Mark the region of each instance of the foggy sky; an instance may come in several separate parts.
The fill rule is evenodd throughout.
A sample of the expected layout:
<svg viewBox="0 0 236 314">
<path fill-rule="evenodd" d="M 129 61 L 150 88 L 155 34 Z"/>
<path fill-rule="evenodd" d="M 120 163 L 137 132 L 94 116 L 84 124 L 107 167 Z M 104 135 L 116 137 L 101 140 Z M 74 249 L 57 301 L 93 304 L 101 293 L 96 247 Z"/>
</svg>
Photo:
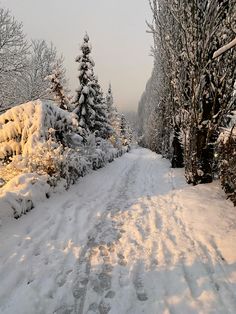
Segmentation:
<svg viewBox="0 0 236 314">
<path fill-rule="evenodd" d="M 75 58 L 79 53 L 79 46 L 82 42 L 85 32 L 88 32 L 93 47 L 92 56 L 95 62 L 95 71 L 104 90 L 106 93 L 109 82 L 111 82 L 116 106 L 121 110 L 136 110 L 139 99 L 151 74 L 152 64 L 152 59 L 149 55 L 150 47 L 152 43 L 151 35 L 146 33 L 146 29 L 145 20 L 150 20 L 150 14 L 147 0 L 0 0 L 0 5 L 9 8 L 18 21 L 22 22 L 24 27 L 24 31 L 29 39 L 43 39 L 53 42 L 59 53 L 63 54 L 65 58 L 65 64 L 72 94 L 73 94 L 78 84 L 77 73 L 78 66 L 75 62 Z"/>
</svg>

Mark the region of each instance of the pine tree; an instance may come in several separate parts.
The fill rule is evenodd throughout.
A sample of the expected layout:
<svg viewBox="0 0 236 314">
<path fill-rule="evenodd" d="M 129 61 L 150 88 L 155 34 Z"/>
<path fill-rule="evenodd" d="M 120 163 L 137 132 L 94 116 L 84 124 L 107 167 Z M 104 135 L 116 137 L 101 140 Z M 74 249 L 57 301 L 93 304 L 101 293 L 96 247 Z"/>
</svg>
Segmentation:
<svg viewBox="0 0 236 314">
<path fill-rule="evenodd" d="M 127 129 L 128 135 L 128 143 L 131 144 L 134 140 L 134 134 L 132 129 L 129 123 L 128 127 L 128 131 Z"/>
<path fill-rule="evenodd" d="M 68 110 L 70 105 L 70 102 L 67 95 L 63 85 L 65 85 L 66 84 L 64 76 L 64 72 L 60 63 L 59 65 L 58 61 L 52 74 L 45 78 L 50 82 L 50 86 L 49 89 L 51 93 L 55 97 L 53 97 L 55 101 L 61 109 Z"/>
<path fill-rule="evenodd" d="M 110 121 L 111 122 L 112 122 L 113 116 L 114 107 L 113 106 L 113 98 L 111 84 L 109 84 L 108 92 L 107 93 L 106 100 L 108 111 L 108 117 Z"/>
<path fill-rule="evenodd" d="M 105 139 L 109 138 L 113 131 L 110 123 L 108 117 L 108 111 L 107 104 L 104 98 L 103 93 L 99 84 L 98 81 L 97 77 L 94 77 L 94 79 L 92 83 L 91 82 L 92 87 L 95 92 L 95 102 L 94 100 L 95 106 L 95 119 L 93 131 L 95 132 L 95 135 L 101 137 Z"/>
<path fill-rule="evenodd" d="M 112 92 L 111 84 L 109 84 L 108 92 L 107 93 L 106 98 L 106 102 L 108 113 L 108 119 L 111 126 L 113 130 L 113 134 L 116 134 L 118 137 L 120 134 L 120 117 L 118 113 L 117 109 L 114 105 L 113 93 Z"/>
<path fill-rule="evenodd" d="M 120 126 L 120 135 L 122 140 L 122 144 L 125 145 L 129 144 L 128 143 L 128 137 L 129 139 L 128 131 L 128 127 L 127 122 L 123 114 L 121 115 Z"/>
<path fill-rule="evenodd" d="M 78 78 L 80 83 L 79 87 L 77 90 L 77 94 L 74 102 L 75 106 L 74 112 L 78 115 L 81 136 L 86 137 L 89 133 L 93 132 L 95 124 L 95 105 L 94 100 L 96 93 L 93 88 L 93 84 L 94 78 L 93 68 L 95 64 L 90 55 L 91 51 L 91 46 L 89 43 L 89 36 L 86 34 L 84 37 L 84 41 L 81 47 L 82 54 L 77 57 L 75 61 L 79 63 L 79 69 L 78 67 L 79 74 Z"/>
</svg>

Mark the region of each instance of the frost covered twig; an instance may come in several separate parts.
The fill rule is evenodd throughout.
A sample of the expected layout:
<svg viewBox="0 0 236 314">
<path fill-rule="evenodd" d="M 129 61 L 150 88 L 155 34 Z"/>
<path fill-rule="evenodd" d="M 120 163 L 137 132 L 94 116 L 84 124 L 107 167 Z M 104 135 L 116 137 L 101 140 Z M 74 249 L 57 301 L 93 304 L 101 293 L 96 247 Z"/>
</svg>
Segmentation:
<svg viewBox="0 0 236 314">
<path fill-rule="evenodd" d="M 235 37 L 232 41 L 220 48 L 216 51 L 215 51 L 213 55 L 213 59 L 217 58 L 222 55 L 222 54 L 226 52 L 230 49 L 236 46 L 236 39 Z"/>
</svg>

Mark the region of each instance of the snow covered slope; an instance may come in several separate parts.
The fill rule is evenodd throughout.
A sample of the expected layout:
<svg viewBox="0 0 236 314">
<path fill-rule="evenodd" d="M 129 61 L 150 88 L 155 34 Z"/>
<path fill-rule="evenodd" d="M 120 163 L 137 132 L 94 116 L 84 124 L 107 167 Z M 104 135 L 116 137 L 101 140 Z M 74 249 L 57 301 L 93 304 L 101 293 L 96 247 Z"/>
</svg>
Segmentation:
<svg viewBox="0 0 236 314">
<path fill-rule="evenodd" d="M 85 313 L 137 314 L 141 313 L 152 314 L 179 314 L 236 313 L 236 212 L 232 204 L 227 200 L 218 183 L 193 187 L 185 185 L 182 170 L 171 170 L 168 161 L 146 149 L 135 149 L 104 168 L 90 174 L 83 178 L 67 192 L 56 194 L 18 221 L 11 221 L 0 227 L 0 313 L 6 314 Z"/>
</svg>

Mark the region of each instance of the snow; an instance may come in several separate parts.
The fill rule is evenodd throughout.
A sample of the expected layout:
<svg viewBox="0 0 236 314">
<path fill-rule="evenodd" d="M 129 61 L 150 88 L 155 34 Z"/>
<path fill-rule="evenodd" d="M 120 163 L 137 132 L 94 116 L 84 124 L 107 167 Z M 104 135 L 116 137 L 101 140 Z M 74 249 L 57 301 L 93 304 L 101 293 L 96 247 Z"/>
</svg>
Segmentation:
<svg viewBox="0 0 236 314">
<path fill-rule="evenodd" d="M 84 94 L 81 94 L 79 101 L 79 104 L 82 104 L 84 101 Z"/>
<path fill-rule="evenodd" d="M 8 156 L 22 154 L 23 157 L 33 154 L 36 148 L 39 144 L 45 144 L 47 139 L 49 138 L 49 134 L 48 130 L 53 128 L 58 131 L 63 130 L 65 126 L 77 127 L 78 123 L 74 114 L 60 109 L 51 101 L 46 101 L 36 100 L 12 108 L 0 116 L 0 159 Z"/>
<path fill-rule="evenodd" d="M 33 208 L 39 203 L 45 200 L 49 196 L 50 192 L 50 187 L 47 181 L 47 176 L 41 176 L 35 173 L 30 173 L 26 174 L 22 174 L 17 176 L 11 180 L 0 189 L 0 225 L 4 223 L 8 220 L 13 217 L 18 218 L 23 214 L 29 211 Z"/>
<path fill-rule="evenodd" d="M 115 149 L 109 141 L 104 140 L 97 138 L 93 135 L 84 144 L 82 137 L 78 134 L 79 130 L 78 124 L 77 115 L 60 109 L 54 102 L 37 100 L 12 108 L 0 116 L 0 185 L 4 187 L 0 191 L 0 220 L 4 221 L 13 217 L 18 218 L 33 208 L 36 204 L 34 197 L 35 191 L 39 194 L 40 200 L 44 200 L 49 195 L 48 191 L 49 185 L 53 187 L 63 182 L 66 188 L 77 181 L 79 177 L 83 176 L 93 169 L 97 169 L 102 167 L 107 163 L 112 161 L 122 153 L 123 149 Z"/>
<path fill-rule="evenodd" d="M 219 136 L 218 141 L 219 142 L 223 142 L 221 143 L 226 144 L 231 136 L 234 137 L 236 137 L 236 129 L 222 128 L 222 131 Z"/>
<path fill-rule="evenodd" d="M 0 312 L 4 314 L 77 313 L 109 313 L 113 314 L 128 313 L 135 314 L 174 313 L 181 314 L 236 313 L 236 213 L 232 203 L 226 200 L 218 182 L 193 187 L 185 184 L 183 171 L 179 169 L 174 170 L 170 168 L 169 162 L 148 150 L 138 148 L 116 160 L 104 168 L 88 174 L 66 192 L 57 192 L 49 199 L 36 205 L 32 211 L 18 220 L 9 220 L 0 227 L 0 237 L 5 240 L 0 242 Z"/>
</svg>

